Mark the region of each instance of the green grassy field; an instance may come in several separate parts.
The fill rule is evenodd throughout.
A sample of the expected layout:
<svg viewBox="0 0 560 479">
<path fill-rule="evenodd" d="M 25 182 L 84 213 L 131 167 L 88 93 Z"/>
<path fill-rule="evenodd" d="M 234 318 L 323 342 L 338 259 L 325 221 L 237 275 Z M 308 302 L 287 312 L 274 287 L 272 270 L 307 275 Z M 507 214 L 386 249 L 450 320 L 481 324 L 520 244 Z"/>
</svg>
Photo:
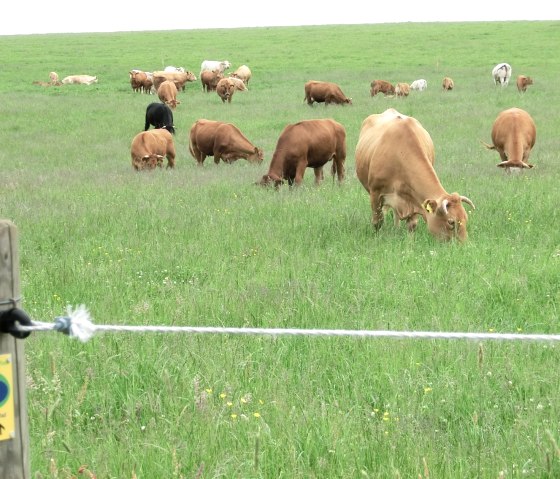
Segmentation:
<svg viewBox="0 0 560 479">
<path fill-rule="evenodd" d="M 37 321 L 51 321 L 69 305 L 86 304 L 97 324 L 256 327 L 421 331 L 558 333 L 560 292 L 559 176 L 559 22 L 496 22 L 332 26 L 96 34 L 0 36 L 0 140 L 0 216 L 18 225 L 24 309 Z M 84 344 L 56 333 L 34 333 L 26 341 L 32 477 L 37 478 L 87 477 L 88 470 L 99 479 L 118 478 L 552 478 L 560 477 L 560 407 L 559 348 L 555 343 L 440 340 L 277 337 L 198 334 L 105 333 Z M 445 189 L 468 196 L 477 208 L 469 211 L 469 239 L 464 245 L 437 243 L 421 221 L 414 236 L 388 222 L 374 233 L 368 196 L 354 175 L 354 152 L 362 120 L 391 106 L 418 119 L 432 136 L 436 150 L 436 170 Z M 157 97 L 132 93 L 127 74 L 132 69 L 156 70 L 170 64 L 198 72 L 203 59 L 228 59 L 235 67 L 247 63 L 254 73 L 247 93 L 237 92 L 228 106 L 214 93 L 203 93 L 199 81 L 188 85 L 175 112 L 177 168 L 135 174 L 130 163 L 130 141 L 143 128 L 145 107 Z M 347 129 L 347 178 L 340 188 L 329 178 L 318 188 L 309 169 L 300 188 L 265 189 L 253 184 L 265 174 L 280 133 L 286 125 L 303 119 L 330 117 Z M 200 117 L 233 122 L 266 154 L 263 164 L 214 164 L 211 157 L 199 168 L 188 152 L 188 129 Z M 528 110 L 537 124 L 537 141 L 531 157 L 535 169 L 511 176 L 495 166 L 499 155 L 484 148 L 498 112 L 514 106 Z M 303 85 L 309 79 L 337 82 L 354 103 L 350 106 L 305 105 Z M 402 99 L 369 96 L 370 81 L 377 78 L 395 82 L 427 78 L 428 90 Z M 505 61 L 513 66 L 513 75 L 530 74 L 536 83 L 522 96 L 513 85 L 498 89 L 490 78 L 493 65 Z M 47 81 L 50 70 L 63 76 L 80 73 L 98 75 L 99 83 L 91 86 L 40 87 L 31 82 Z M 455 90 L 441 92 L 442 77 L 453 77 Z"/>
</svg>

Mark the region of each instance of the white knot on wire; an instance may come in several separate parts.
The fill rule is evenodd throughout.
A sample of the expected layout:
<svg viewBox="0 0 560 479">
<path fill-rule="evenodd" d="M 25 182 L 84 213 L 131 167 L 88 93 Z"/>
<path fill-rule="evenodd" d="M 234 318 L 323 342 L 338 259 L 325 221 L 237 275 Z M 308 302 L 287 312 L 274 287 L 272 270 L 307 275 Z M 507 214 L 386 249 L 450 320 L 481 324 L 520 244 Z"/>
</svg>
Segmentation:
<svg viewBox="0 0 560 479">
<path fill-rule="evenodd" d="M 85 342 L 89 340 L 93 335 L 95 331 L 95 327 L 91 320 L 91 317 L 85 305 L 79 305 L 74 311 L 71 305 L 67 305 L 67 316 L 63 316 L 55 318 L 54 329 L 67 335 L 78 338 L 80 341 Z"/>
</svg>

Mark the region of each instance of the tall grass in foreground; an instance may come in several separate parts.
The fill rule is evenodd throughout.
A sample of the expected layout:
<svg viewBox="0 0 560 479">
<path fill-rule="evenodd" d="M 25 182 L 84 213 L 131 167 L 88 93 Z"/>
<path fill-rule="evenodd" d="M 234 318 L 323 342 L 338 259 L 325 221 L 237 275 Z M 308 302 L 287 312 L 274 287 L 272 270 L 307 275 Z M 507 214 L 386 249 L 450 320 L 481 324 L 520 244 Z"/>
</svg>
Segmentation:
<svg viewBox="0 0 560 479">
<path fill-rule="evenodd" d="M 87 304 L 96 323 L 115 324 L 558 333 L 560 238 L 558 231 L 558 91 L 559 60 L 550 54 L 560 41 L 559 22 L 378 25 L 0 37 L 0 54 L 6 62 L 0 73 L 0 165 L 0 215 L 19 227 L 24 308 L 34 319 L 47 321 L 64 313 L 66 305 Z M 90 471 L 100 478 L 376 478 L 559 477 L 560 426 L 558 347 L 553 343 L 487 342 L 206 335 L 103 334 L 82 345 L 60 335 L 36 333 L 26 340 L 32 471 L 37 478 L 67 478 Z M 354 151 L 363 118 L 390 106 L 419 119 L 432 136 L 436 149 L 436 170 L 445 188 L 471 197 L 477 208 L 469 212 L 469 241 L 464 245 L 436 243 L 421 222 L 414 236 L 388 223 L 374 234 L 368 197 L 354 175 Z M 136 175 L 131 169 L 129 147 L 133 136 L 144 127 L 144 110 L 153 97 L 133 94 L 127 81 L 130 68 L 156 69 L 172 63 L 195 71 L 204 58 L 229 59 L 235 66 L 245 63 L 254 71 L 249 93 L 236 93 L 231 105 L 223 105 L 216 94 L 203 94 L 199 83 L 188 85 L 175 112 L 177 168 Z M 266 171 L 282 127 L 299 119 L 333 117 L 347 128 L 347 181 L 340 187 L 328 179 L 317 188 L 309 171 L 301 189 L 264 190 L 253 185 Z M 188 152 L 188 129 L 199 117 L 233 122 L 266 153 L 263 165 L 215 165 L 210 157 L 200 169 Z M 536 169 L 509 177 L 496 167 L 498 155 L 483 148 L 497 113 L 514 105 L 525 109 L 536 119 L 538 140 L 532 156 Z M 303 85 L 309 79 L 335 80 L 354 101 L 351 107 L 308 107 L 303 101 Z M 420 77 L 428 79 L 428 91 L 401 100 L 369 96 L 369 83 L 375 78 L 409 82 Z M 493 86 L 489 72 L 500 60 L 511 63 L 515 74 L 533 75 L 536 84 L 521 96 L 512 85 L 503 91 Z M 41 89 L 30 82 L 47 79 L 52 69 L 62 75 L 77 73 L 99 74 L 99 85 Z M 443 94 L 439 85 L 445 74 L 455 79 L 456 90 Z"/>
</svg>

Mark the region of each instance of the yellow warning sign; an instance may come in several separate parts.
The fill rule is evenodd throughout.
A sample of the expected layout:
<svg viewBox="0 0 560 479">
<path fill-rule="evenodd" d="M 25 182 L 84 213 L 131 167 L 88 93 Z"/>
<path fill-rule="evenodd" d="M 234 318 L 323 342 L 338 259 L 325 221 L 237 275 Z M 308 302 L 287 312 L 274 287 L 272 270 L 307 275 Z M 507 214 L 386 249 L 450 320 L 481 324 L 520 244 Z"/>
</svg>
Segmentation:
<svg viewBox="0 0 560 479">
<path fill-rule="evenodd" d="M 15 436 L 14 417 L 13 375 L 13 366 L 11 356 L 11 354 L 0 355 L 0 441 L 3 440 L 11 439 Z"/>
</svg>

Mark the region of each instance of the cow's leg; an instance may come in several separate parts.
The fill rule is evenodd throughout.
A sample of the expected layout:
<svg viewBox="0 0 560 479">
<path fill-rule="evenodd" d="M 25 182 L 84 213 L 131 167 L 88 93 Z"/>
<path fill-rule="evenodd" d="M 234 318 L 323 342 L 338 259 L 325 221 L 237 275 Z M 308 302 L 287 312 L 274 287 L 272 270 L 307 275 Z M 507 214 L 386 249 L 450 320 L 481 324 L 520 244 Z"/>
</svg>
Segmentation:
<svg viewBox="0 0 560 479">
<path fill-rule="evenodd" d="M 297 164 L 295 174 L 295 178 L 294 180 L 296 185 L 300 185 L 302 183 L 306 167 L 307 167 L 307 162 L 302 160 L 298 161 L 297 160 Z"/>
<path fill-rule="evenodd" d="M 380 194 L 376 192 L 370 192 L 370 202 L 372 210 L 372 223 L 376 230 L 378 230 L 382 226 L 384 218 L 383 211 L 383 202 L 382 198 Z"/>
<path fill-rule="evenodd" d="M 319 167 L 314 168 L 315 179 L 315 183 L 316 185 L 320 185 L 324 178 L 323 167 L 323 166 Z"/>
</svg>

